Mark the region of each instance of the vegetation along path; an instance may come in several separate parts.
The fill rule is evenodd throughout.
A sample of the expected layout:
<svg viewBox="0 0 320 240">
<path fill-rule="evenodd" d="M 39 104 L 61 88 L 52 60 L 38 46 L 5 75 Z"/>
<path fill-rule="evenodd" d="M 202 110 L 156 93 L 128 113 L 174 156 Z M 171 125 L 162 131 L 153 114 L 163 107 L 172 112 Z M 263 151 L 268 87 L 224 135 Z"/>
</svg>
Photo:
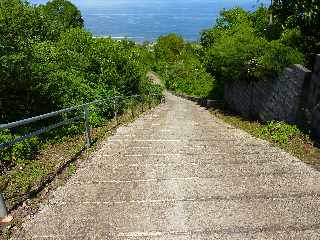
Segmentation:
<svg viewBox="0 0 320 240">
<path fill-rule="evenodd" d="M 319 239 L 320 235 L 320 173 L 295 158 L 264 141 L 257 139 L 240 130 L 234 128 L 215 118 L 206 110 L 192 102 L 177 97 L 167 93 L 167 102 L 125 127 L 120 128 L 116 134 L 104 142 L 101 147 L 82 166 L 64 187 L 57 190 L 51 197 L 49 205 L 43 206 L 39 213 L 25 223 L 17 239 L 198 239 Z"/>
</svg>

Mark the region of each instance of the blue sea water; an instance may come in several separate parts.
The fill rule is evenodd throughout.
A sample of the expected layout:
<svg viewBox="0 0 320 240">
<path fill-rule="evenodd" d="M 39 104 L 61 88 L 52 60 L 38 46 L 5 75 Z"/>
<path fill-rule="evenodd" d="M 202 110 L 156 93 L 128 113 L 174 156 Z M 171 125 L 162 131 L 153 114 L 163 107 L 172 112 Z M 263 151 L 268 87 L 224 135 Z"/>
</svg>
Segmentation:
<svg viewBox="0 0 320 240">
<path fill-rule="evenodd" d="M 268 5 L 271 0 L 73 0 L 72 2 L 78 6 L 85 20 L 85 28 L 90 31 L 96 36 L 110 36 L 116 39 L 127 38 L 138 42 L 149 41 L 153 41 L 162 35 L 174 32 L 182 36 L 189 41 L 194 41 L 198 40 L 200 31 L 209 28 L 213 25 L 221 10 L 237 6 L 240 6 L 248 10 L 252 10 L 262 4 Z M 31 3 L 37 4 L 47 2 L 44 0 L 30 0 Z"/>
</svg>

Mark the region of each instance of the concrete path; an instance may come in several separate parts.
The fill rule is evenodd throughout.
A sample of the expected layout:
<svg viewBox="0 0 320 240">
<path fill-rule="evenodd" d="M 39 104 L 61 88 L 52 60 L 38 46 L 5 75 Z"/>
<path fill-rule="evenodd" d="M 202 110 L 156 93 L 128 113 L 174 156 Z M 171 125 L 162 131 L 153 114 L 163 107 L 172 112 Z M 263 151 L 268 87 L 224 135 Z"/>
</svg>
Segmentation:
<svg viewBox="0 0 320 240">
<path fill-rule="evenodd" d="M 320 239 L 320 174 L 300 161 L 265 142 L 257 139 L 216 119 L 206 110 L 189 101 L 168 94 L 168 102 L 125 127 L 119 129 L 116 135 L 105 141 L 102 147 L 83 165 L 66 185 L 55 192 L 51 198 L 49 205 L 44 207 L 34 218 L 27 221 L 18 239 L 41 239 L 45 240 L 70 239 L 92 240 L 97 239 L 165 240 L 244 239 Z"/>
</svg>

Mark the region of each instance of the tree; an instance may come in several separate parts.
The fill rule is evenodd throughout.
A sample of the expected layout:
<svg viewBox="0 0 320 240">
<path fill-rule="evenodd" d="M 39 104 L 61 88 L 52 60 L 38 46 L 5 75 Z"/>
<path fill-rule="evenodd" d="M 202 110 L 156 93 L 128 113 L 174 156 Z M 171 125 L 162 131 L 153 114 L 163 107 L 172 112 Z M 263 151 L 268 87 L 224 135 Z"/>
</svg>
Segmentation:
<svg viewBox="0 0 320 240">
<path fill-rule="evenodd" d="M 268 24 L 267 19 L 267 12 L 264 8 L 260 8 L 255 12 L 251 13 L 239 8 L 235 8 L 221 12 L 221 16 L 218 20 L 216 26 L 202 34 L 201 43 L 205 49 L 204 62 L 208 71 L 221 83 L 229 81 L 236 81 L 241 80 L 250 81 L 266 79 L 272 78 L 276 75 L 281 74 L 283 68 L 293 63 L 303 63 L 303 56 L 296 50 L 294 46 L 285 46 L 282 41 L 293 43 L 292 38 L 292 32 L 286 34 L 285 38 L 278 40 L 272 40 L 271 32 L 264 33 L 264 26 Z"/>
<path fill-rule="evenodd" d="M 304 38 L 304 42 L 302 46 L 301 45 L 301 50 L 306 53 L 307 59 L 309 61 L 309 65 L 311 65 L 315 54 L 320 53 L 320 10 L 319 1 L 313 0 L 274 0 L 274 4 L 270 7 L 277 20 L 280 21 L 284 28 L 292 29 L 296 28 L 301 31 Z"/>
<path fill-rule="evenodd" d="M 37 41 L 42 41 L 48 37 L 49 30 L 49 23 L 41 13 L 38 8 L 33 7 L 19 0 L 0 0 L 0 105 L 1 111 L 0 122 L 2 119 L 11 120 L 15 120 L 22 115 L 28 115 L 32 105 L 34 104 L 33 94 L 31 94 L 31 79 L 30 72 L 32 55 L 31 52 L 32 44 Z"/>
<path fill-rule="evenodd" d="M 320 11 L 319 2 L 314 0 L 275 0 L 271 8 L 273 12 L 280 21 L 285 24 L 289 27 L 293 27 L 298 26 L 307 32 L 310 31 L 319 30 L 320 16 Z M 310 29 L 308 28 L 312 26 L 317 29 Z"/>
<path fill-rule="evenodd" d="M 161 60 L 165 60 L 167 62 L 174 62 L 181 58 L 181 56 L 183 53 L 185 49 L 185 44 L 183 38 L 175 34 L 170 34 L 165 36 L 161 36 L 157 41 L 154 48 L 155 54 L 157 59 Z"/>
<path fill-rule="evenodd" d="M 45 14 L 49 16 L 52 20 L 57 22 L 65 29 L 78 27 L 83 28 L 84 24 L 84 21 L 81 15 L 81 13 L 74 4 L 67 0 L 53 0 L 49 2 L 43 7 Z"/>
</svg>

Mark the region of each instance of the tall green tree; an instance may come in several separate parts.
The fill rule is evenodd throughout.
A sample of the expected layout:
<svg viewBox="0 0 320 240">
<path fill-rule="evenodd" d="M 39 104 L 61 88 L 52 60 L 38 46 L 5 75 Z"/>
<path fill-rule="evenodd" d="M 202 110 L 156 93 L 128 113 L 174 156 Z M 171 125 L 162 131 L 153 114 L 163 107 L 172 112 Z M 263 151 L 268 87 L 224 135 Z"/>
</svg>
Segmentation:
<svg viewBox="0 0 320 240">
<path fill-rule="evenodd" d="M 26 3 L 19 0 L 0 0 L 0 107 L 1 113 L 0 120 L 5 119 L 13 120 L 17 117 L 23 114 L 28 115 L 32 106 L 35 101 L 32 92 L 30 71 L 32 59 L 32 46 L 34 42 L 42 41 L 48 38 L 50 28 L 49 23 L 38 8 L 31 6 Z"/>
<path fill-rule="evenodd" d="M 284 28 L 292 29 L 296 29 L 300 30 L 303 36 L 304 40 L 300 47 L 303 52 L 305 52 L 310 65 L 311 65 L 313 61 L 314 55 L 320 53 L 320 5 L 318 0 L 275 0 L 271 8 L 271 9 L 274 14 L 276 19 L 281 22 Z"/>
<path fill-rule="evenodd" d="M 141 93 L 141 84 L 148 85 L 144 83 L 145 67 L 142 62 L 143 50 L 137 47 L 134 43 L 127 41 L 116 42 L 111 39 L 94 39 L 91 34 L 83 29 L 83 21 L 80 13 L 74 5 L 67 1 L 61 0 L 54 0 L 45 5 L 35 6 L 21 0 L 0 0 L 0 122 L 7 122 L 55 110 L 69 105 L 82 103 L 93 99 L 106 97 L 112 94 L 122 94 L 127 95 Z"/>
<path fill-rule="evenodd" d="M 156 44 L 154 48 L 155 55 L 157 59 L 161 60 L 165 60 L 167 62 L 171 63 L 176 61 L 180 59 L 183 54 L 185 50 L 185 44 L 183 38 L 175 34 L 171 34 L 163 36 L 162 36 L 158 39 Z"/>
<path fill-rule="evenodd" d="M 73 27 L 73 28 L 78 27 L 83 28 L 84 24 L 84 21 L 81 15 L 81 13 L 74 4 L 67 0 L 53 0 L 49 2 L 43 7 L 44 12 L 49 16 L 51 20 L 55 21 L 64 28 L 67 29 Z"/>
<path fill-rule="evenodd" d="M 220 83 L 243 80 L 248 81 L 255 81 L 272 78 L 282 72 L 284 67 L 294 63 L 303 63 L 303 55 L 297 51 L 294 46 L 283 44 L 288 42 L 293 43 L 292 38 L 292 32 L 284 34 L 283 39 L 272 40 L 274 35 L 264 27 L 268 25 L 267 18 L 267 12 L 263 7 L 252 13 L 239 8 L 222 11 L 217 23 L 213 28 L 202 34 L 201 43 L 205 49 L 205 55 L 203 59 L 207 69 Z"/>
</svg>

